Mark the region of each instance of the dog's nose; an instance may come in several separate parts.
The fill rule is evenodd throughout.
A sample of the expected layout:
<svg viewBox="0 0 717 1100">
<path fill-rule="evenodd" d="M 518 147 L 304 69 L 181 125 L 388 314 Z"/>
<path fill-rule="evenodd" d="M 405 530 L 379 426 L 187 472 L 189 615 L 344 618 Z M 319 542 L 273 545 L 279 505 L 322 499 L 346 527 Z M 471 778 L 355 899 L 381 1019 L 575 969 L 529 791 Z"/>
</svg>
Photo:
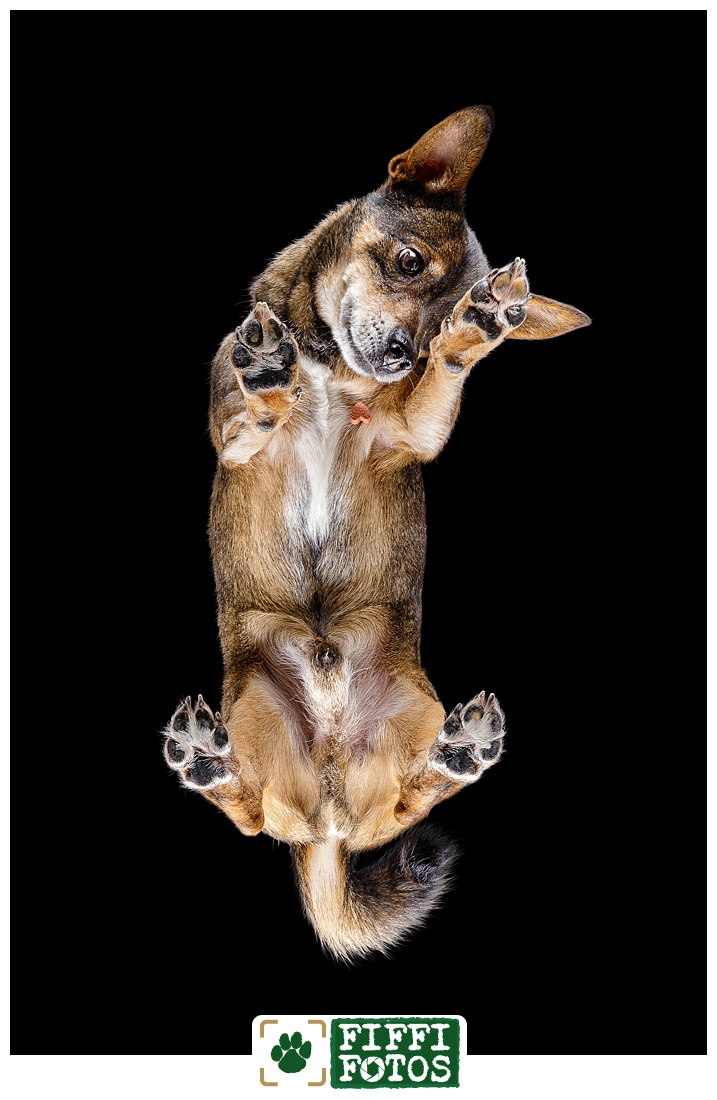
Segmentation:
<svg viewBox="0 0 717 1100">
<path fill-rule="evenodd" d="M 383 361 L 383 368 L 388 371 L 393 372 L 412 367 L 415 353 L 415 344 L 409 333 L 404 329 L 400 327 L 393 330 L 388 339 Z"/>
</svg>

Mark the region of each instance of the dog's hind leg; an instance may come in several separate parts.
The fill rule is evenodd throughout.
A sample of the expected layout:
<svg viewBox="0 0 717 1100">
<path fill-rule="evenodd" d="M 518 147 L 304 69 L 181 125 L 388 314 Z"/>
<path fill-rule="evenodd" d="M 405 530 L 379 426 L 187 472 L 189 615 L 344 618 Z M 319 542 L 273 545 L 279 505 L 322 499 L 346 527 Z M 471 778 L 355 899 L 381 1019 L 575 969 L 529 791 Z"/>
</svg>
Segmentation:
<svg viewBox="0 0 717 1100">
<path fill-rule="evenodd" d="M 213 443 L 222 463 L 229 467 L 243 464 L 264 447 L 272 436 L 288 419 L 301 393 L 297 383 L 298 367 L 298 346 L 287 326 L 280 322 L 265 303 L 259 302 L 236 331 L 225 338 L 218 351 L 212 366 L 210 428 Z"/>
<path fill-rule="evenodd" d="M 166 762 L 178 775 L 183 785 L 202 794 L 225 812 L 244 835 L 254 835 L 260 832 L 264 823 L 261 791 L 257 784 L 250 781 L 235 757 L 229 735 L 218 712 L 214 713 L 200 695 L 193 706 L 189 697 L 178 707 L 164 731 L 165 738 L 164 753 Z"/>
<path fill-rule="evenodd" d="M 504 715 L 496 697 L 482 692 L 463 706 L 458 704 L 448 716 L 423 760 L 403 777 L 398 801 L 394 809 L 394 815 L 401 824 L 410 825 L 424 817 L 436 803 L 456 793 L 466 785 L 474 782 L 500 758 L 505 730 Z"/>
</svg>

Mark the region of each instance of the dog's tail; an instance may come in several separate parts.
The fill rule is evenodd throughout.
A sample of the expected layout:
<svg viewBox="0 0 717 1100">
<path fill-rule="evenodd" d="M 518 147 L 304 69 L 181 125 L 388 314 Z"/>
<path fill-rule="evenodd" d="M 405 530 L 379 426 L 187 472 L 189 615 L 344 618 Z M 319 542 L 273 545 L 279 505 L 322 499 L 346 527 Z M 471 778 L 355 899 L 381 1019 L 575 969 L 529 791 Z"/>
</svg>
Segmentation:
<svg viewBox="0 0 717 1100">
<path fill-rule="evenodd" d="M 422 924 L 451 884 L 451 871 L 458 854 L 457 846 L 436 827 L 420 824 L 407 831 L 370 862 L 363 862 L 367 856 L 348 853 L 339 838 L 333 837 L 320 844 L 292 846 L 295 874 L 305 913 L 324 948 L 336 958 L 348 962 L 376 951 L 386 954 L 411 931 Z"/>
</svg>

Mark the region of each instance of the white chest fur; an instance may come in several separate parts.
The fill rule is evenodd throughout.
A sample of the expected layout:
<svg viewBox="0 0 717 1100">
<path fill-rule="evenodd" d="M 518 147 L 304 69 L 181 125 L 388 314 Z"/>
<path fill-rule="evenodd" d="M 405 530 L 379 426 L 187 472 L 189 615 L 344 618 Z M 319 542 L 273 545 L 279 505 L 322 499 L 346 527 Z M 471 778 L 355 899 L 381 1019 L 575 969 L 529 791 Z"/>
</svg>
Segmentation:
<svg viewBox="0 0 717 1100">
<path fill-rule="evenodd" d="M 347 418 L 345 402 L 329 369 L 306 358 L 301 364 L 311 387 L 311 416 L 307 417 L 294 444 L 294 454 L 297 477 L 295 486 L 288 486 L 285 498 L 286 522 L 291 532 L 318 545 L 328 537 L 332 520 L 342 508 L 341 489 L 336 474 L 336 455 L 342 435 L 345 431 Z"/>
</svg>

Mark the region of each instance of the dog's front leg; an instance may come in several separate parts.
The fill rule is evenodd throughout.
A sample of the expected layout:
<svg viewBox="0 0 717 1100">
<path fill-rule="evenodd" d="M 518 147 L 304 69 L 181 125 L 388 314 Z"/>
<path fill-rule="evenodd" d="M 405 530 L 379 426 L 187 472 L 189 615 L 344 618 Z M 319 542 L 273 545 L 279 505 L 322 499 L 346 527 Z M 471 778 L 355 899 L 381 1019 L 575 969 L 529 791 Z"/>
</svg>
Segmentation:
<svg viewBox="0 0 717 1100">
<path fill-rule="evenodd" d="M 457 415 L 464 385 L 471 368 L 494 349 L 525 319 L 529 293 L 524 260 L 517 259 L 501 269 L 494 270 L 485 278 L 474 285 L 459 301 L 431 342 L 428 362 L 421 380 L 407 396 L 404 412 L 408 435 L 403 441 L 422 461 L 430 460 L 438 454 L 448 439 Z"/>
<path fill-rule="evenodd" d="M 482 692 L 464 706 L 458 704 L 446 719 L 443 726 L 423 759 L 418 759 L 413 767 L 402 779 L 399 799 L 394 809 L 394 816 L 402 825 L 409 826 L 424 817 L 436 803 L 455 794 L 469 784 L 474 782 L 500 758 L 506 722 L 502 710 L 495 695 Z"/>
<path fill-rule="evenodd" d="M 229 467 L 241 465 L 249 461 L 287 421 L 301 393 L 301 387 L 297 384 L 299 355 L 296 341 L 286 325 L 282 324 L 265 303 L 259 302 L 244 322 L 222 342 L 212 367 L 210 422 L 211 437 L 221 463 Z"/>
</svg>

